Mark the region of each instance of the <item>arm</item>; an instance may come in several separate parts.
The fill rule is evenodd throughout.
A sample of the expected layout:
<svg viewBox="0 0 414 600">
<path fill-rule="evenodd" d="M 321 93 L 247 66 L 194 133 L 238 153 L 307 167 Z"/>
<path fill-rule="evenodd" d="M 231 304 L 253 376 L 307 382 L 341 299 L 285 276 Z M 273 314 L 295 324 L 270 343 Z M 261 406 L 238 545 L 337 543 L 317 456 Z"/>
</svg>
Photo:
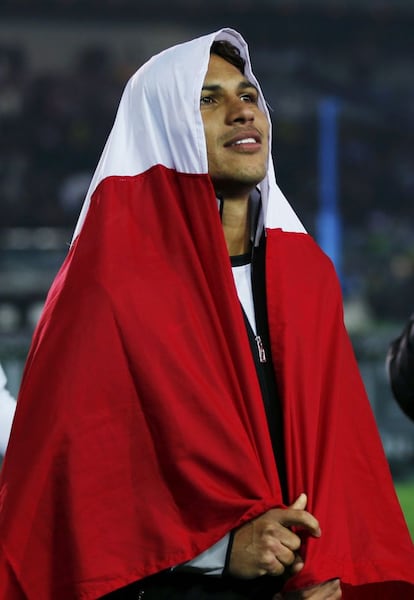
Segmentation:
<svg viewBox="0 0 414 600">
<path fill-rule="evenodd" d="M 233 534 L 228 534 L 213 546 L 190 561 L 178 566 L 173 570 L 195 571 L 210 575 L 222 575 L 225 567 L 229 575 L 244 579 L 254 578 L 265 574 L 276 575 L 282 575 L 288 567 L 291 573 L 298 572 L 303 566 L 303 562 L 297 552 L 300 546 L 300 538 L 289 529 L 293 525 L 303 527 L 316 537 L 320 535 L 319 525 L 315 518 L 304 510 L 307 500 L 305 494 L 301 494 L 294 504 L 287 508 L 273 509 L 239 527 Z"/>
<path fill-rule="evenodd" d="M 298 552 L 301 542 L 300 537 L 291 531 L 291 526 L 299 527 L 305 530 L 314 537 L 320 537 L 321 533 L 318 522 L 312 515 L 304 510 L 307 502 L 306 494 L 301 494 L 291 506 L 286 509 L 282 508 L 272 509 L 260 516 L 242 525 L 235 533 L 230 556 L 229 569 L 229 574 L 241 578 L 248 579 L 264 575 L 281 576 L 287 569 L 292 574 L 299 572 L 304 564 Z"/>
<path fill-rule="evenodd" d="M 414 420 L 414 313 L 410 318 L 400 335 L 390 344 L 387 356 L 387 364 L 391 387 L 394 396 L 401 408 L 410 418 Z"/>
</svg>

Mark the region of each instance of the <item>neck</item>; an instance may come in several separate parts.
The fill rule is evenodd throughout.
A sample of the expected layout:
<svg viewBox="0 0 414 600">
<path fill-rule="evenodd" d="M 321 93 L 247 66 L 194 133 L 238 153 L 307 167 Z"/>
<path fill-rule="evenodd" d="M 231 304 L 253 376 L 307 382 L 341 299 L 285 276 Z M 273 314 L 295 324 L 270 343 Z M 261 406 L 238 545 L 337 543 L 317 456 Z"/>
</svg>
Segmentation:
<svg viewBox="0 0 414 600">
<path fill-rule="evenodd" d="M 230 256 L 240 255 L 248 252 L 250 243 L 249 203 L 248 197 L 241 199 L 223 199 L 222 222 L 223 229 L 228 251 Z"/>
</svg>

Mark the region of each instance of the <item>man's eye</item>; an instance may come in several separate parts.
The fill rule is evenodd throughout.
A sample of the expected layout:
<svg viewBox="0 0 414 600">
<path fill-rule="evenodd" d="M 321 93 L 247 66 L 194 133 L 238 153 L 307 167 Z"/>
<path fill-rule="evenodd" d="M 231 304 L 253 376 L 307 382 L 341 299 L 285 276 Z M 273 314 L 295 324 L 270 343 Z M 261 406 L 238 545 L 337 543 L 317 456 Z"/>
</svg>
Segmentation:
<svg viewBox="0 0 414 600">
<path fill-rule="evenodd" d="M 200 99 L 200 104 L 203 105 L 211 104 L 213 102 L 213 98 L 209 96 L 202 96 Z"/>
<path fill-rule="evenodd" d="M 242 100 L 245 102 L 249 102 L 257 104 L 258 100 L 257 96 L 255 94 L 251 94 L 247 93 L 241 96 L 241 100 Z"/>
</svg>

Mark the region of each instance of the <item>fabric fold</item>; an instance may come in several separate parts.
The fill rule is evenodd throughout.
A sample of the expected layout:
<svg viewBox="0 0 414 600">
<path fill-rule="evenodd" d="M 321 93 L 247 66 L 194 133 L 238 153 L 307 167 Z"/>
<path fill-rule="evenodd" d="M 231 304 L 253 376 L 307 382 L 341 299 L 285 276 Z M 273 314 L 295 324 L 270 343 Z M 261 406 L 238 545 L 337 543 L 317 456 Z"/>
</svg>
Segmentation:
<svg viewBox="0 0 414 600">
<path fill-rule="evenodd" d="M 69 253 L 50 290 L 27 357 L 12 433 L 0 476 L 0 599 L 5 600 L 92 600 L 132 582 L 195 557 L 242 523 L 283 502 L 259 385 L 207 165 L 199 97 L 213 39 L 231 39 L 247 61 L 246 75 L 254 82 L 245 41 L 236 31 L 225 29 L 161 53 L 144 65 L 126 86 L 115 122 L 87 195 Z M 309 509 L 321 522 L 322 538 L 304 540 L 305 569 L 288 584 L 295 589 L 341 576 L 347 598 L 359 599 L 362 586 L 386 583 L 375 598 L 393 599 L 399 589 L 412 593 L 414 582 L 414 553 L 343 321 L 340 289 L 332 264 L 310 238 L 275 182 L 272 163 L 264 181 L 259 184 L 267 236 L 266 277 L 270 335 L 276 376 L 283 406 L 287 481 L 291 503 L 302 492 L 308 493 Z M 265 99 L 260 93 L 260 106 L 267 115 Z"/>
</svg>

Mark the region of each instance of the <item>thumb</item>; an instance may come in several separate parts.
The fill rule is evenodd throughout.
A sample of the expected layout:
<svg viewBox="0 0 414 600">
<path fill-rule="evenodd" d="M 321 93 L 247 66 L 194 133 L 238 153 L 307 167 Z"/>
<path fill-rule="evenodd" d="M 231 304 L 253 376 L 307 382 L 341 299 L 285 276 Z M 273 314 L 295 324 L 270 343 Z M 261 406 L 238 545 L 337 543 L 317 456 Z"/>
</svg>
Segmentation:
<svg viewBox="0 0 414 600">
<path fill-rule="evenodd" d="M 289 508 L 303 510 L 305 509 L 307 502 L 307 497 L 305 493 L 301 493 L 296 499 L 290 506 Z"/>
</svg>

